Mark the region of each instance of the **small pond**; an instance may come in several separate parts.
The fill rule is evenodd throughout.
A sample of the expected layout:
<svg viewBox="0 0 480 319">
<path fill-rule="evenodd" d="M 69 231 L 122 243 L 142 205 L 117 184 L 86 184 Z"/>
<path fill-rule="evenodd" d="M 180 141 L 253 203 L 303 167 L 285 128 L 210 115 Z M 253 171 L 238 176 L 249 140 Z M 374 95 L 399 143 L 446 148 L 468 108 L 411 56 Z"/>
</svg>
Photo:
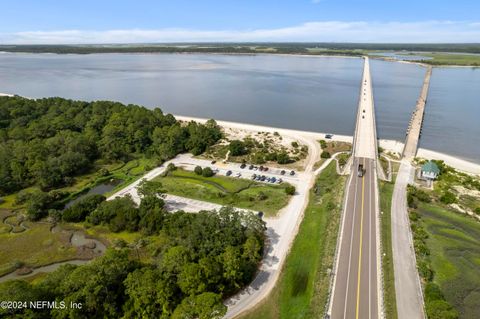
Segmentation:
<svg viewBox="0 0 480 319">
<path fill-rule="evenodd" d="M 97 194 L 102 195 L 111 191 L 118 185 L 122 182 L 124 181 L 120 179 L 112 179 L 97 185 L 89 190 L 89 191 L 83 194 L 69 202 L 65 205 L 65 209 L 71 206 L 75 203 L 79 201 L 87 196 L 94 194 Z"/>
</svg>

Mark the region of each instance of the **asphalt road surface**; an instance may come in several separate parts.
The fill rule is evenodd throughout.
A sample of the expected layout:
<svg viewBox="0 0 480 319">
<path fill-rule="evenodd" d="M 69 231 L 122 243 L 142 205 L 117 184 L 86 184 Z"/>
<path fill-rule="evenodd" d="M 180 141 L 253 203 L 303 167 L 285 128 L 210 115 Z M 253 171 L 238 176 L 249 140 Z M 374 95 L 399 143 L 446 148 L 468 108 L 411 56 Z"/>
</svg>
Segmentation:
<svg viewBox="0 0 480 319">
<path fill-rule="evenodd" d="M 347 190 L 346 205 L 342 223 L 341 236 L 336 273 L 334 284 L 331 318 L 379 318 L 378 264 L 377 242 L 376 177 L 374 163 L 375 159 L 363 158 L 355 158 L 351 176 Z M 363 178 L 357 175 L 358 164 L 363 164 L 365 171 Z"/>
</svg>

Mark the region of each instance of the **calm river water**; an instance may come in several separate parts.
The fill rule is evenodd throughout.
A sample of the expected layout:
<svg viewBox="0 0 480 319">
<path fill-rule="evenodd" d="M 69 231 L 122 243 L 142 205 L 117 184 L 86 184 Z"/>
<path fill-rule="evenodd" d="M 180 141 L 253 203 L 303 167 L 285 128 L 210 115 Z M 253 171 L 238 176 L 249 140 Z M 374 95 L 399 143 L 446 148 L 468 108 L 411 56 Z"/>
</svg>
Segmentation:
<svg viewBox="0 0 480 319">
<path fill-rule="evenodd" d="M 0 53 L 0 92 L 13 93 L 29 97 L 61 96 L 68 98 L 88 100 L 105 99 L 144 105 L 148 107 L 160 106 L 165 112 L 280 127 L 352 135 L 363 60 L 356 58 L 312 57 L 257 55 L 162 54 L 102 54 L 80 55 L 28 54 Z M 462 68 L 436 68 L 433 72 L 421 146 L 480 162 L 480 69 Z M 404 140 L 406 128 L 420 90 L 425 70 L 415 65 L 373 60 L 371 64 L 377 116 L 378 134 L 380 138 Z"/>
</svg>

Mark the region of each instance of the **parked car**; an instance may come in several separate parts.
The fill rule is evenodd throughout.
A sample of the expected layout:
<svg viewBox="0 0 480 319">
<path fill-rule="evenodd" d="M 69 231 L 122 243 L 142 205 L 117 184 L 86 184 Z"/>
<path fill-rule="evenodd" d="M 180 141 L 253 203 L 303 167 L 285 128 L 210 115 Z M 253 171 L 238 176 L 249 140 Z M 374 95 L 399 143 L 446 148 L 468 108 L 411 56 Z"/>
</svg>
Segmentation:
<svg viewBox="0 0 480 319">
<path fill-rule="evenodd" d="M 291 176 L 295 175 L 295 171 L 292 170 L 290 173 Z"/>
<path fill-rule="evenodd" d="M 278 184 L 281 184 L 283 182 L 282 178 L 279 178 L 277 181 Z"/>
<path fill-rule="evenodd" d="M 261 165 L 259 168 L 260 171 L 263 171 L 264 169 L 265 168 Z"/>
<path fill-rule="evenodd" d="M 268 176 L 266 179 L 267 182 L 270 182 L 271 180 L 270 176 L 269 178 Z"/>
<path fill-rule="evenodd" d="M 276 182 L 276 178 L 274 177 L 273 176 L 270 180 L 271 183 L 275 183 Z"/>
<path fill-rule="evenodd" d="M 258 169 L 258 167 L 254 166 L 253 169 L 255 171 L 259 170 Z"/>
<path fill-rule="evenodd" d="M 246 166 L 245 162 L 244 164 L 243 162 L 240 167 L 242 169 L 244 169 Z"/>
<path fill-rule="evenodd" d="M 229 169 L 226 173 L 226 176 L 230 176 L 232 173 L 231 169 L 230 171 Z"/>
<path fill-rule="evenodd" d="M 237 178 L 241 177 L 241 173 L 239 171 L 236 175 Z"/>
<path fill-rule="evenodd" d="M 264 171 L 268 171 L 268 167 L 264 167 Z"/>
<path fill-rule="evenodd" d="M 285 170 L 281 170 L 280 174 L 283 175 L 287 172 Z"/>
<path fill-rule="evenodd" d="M 248 169 L 251 170 L 254 168 L 253 164 L 252 166 L 251 164 Z"/>
<path fill-rule="evenodd" d="M 260 177 L 262 178 L 259 180 L 264 181 L 266 180 L 266 176 L 264 175 Z"/>
<path fill-rule="evenodd" d="M 216 160 L 214 160 L 210 162 L 212 163 L 210 164 L 215 164 L 216 162 Z"/>
<path fill-rule="evenodd" d="M 334 136 L 331 134 L 326 134 L 325 137 L 326 139 L 330 139 Z"/>
</svg>

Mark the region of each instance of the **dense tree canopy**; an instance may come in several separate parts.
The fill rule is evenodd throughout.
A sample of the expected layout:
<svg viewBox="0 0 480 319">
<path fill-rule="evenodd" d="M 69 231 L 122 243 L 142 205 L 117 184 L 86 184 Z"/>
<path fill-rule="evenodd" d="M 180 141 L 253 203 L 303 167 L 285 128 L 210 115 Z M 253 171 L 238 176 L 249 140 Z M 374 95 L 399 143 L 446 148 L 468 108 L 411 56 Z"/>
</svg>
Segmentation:
<svg viewBox="0 0 480 319">
<path fill-rule="evenodd" d="M 217 211 L 204 211 L 194 214 L 180 212 L 165 214 L 152 233 L 157 235 L 153 245 L 148 248 L 149 254 L 148 262 L 141 263 L 130 248 L 109 249 L 105 255 L 84 266 L 64 265 L 35 284 L 19 281 L 12 281 L 0 284 L 0 299 L 20 301 L 39 300 L 74 302 L 83 304 L 81 309 L 61 309 L 37 311 L 0 309 L 0 316 L 10 314 L 24 314 L 31 318 L 212 318 L 221 318 L 227 309 L 221 301 L 252 280 L 262 255 L 265 225 L 263 221 L 252 213 L 243 213 L 227 207 Z M 162 209 L 153 198 L 145 198 L 137 209 L 151 211 L 152 207 Z M 113 220 L 123 213 L 114 214 L 105 213 Z M 124 203 L 128 210 L 132 209 L 127 199 Z M 97 210 L 108 203 L 102 201 Z M 119 209 L 121 202 L 112 205 Z"/>
<path fill-rule="evenodd" d="M 192 122 L 182 126 L 172 115 L 166 115 L 158 108 L 151 110 L 135 105 L 126 106 L 120 103 L 107 101 L 84 102 L 59 98 L 29 99 L 18 97 L 0 97 L 0 194 L 7 194 L 35 184 L 46 190 L 72 183 L 74 176 L 90 170 L 96 160 L 101 159 L 108 161 L 128 160 L 132 155 L 140 153 L 158 157 L 162 160 L 170 158 L 181 152 L 189 151 L 195 154 L 200 154 L 210 145 L 214 144 L 221 136 L 221 132 L 213 119 L 204 124 Z"/>
</svg>

